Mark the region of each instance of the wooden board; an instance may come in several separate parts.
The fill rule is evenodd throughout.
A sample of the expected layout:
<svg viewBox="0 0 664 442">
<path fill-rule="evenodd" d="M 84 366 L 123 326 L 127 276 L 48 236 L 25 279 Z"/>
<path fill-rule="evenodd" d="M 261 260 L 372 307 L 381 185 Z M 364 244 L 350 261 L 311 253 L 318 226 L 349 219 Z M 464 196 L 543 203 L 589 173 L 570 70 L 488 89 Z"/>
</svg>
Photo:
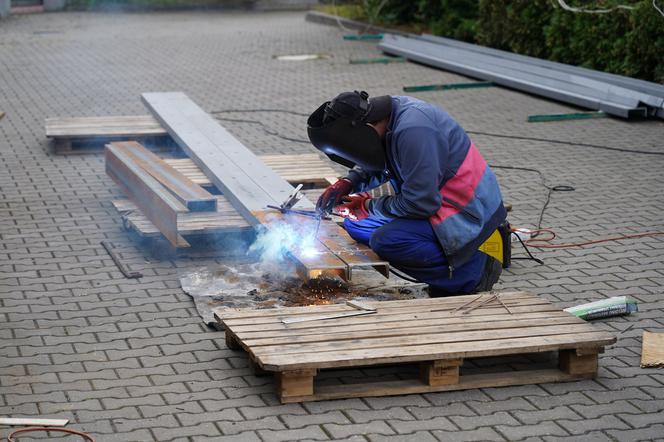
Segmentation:
<svg viewBox="0 0 664 442">
<path fill-rule="evenodd" d="M 358 311 L 349 305 L 328 305 L 260 310 L 242 309 L 236 311 L 216 310 L 215 314 L 226 330 L 227 341 L 247 351 L 260 369 L 279 373 L 278 392 L 283 402 L 414 393 L 559 381 L 596 376 L 598 355 L 604 346 L 616 342 L 616 337 L 558 308 L 545 299 L 522 292 L 506 292 L 499 295 L 511 313 L 496 300 L 468 312 L 462 307 L 477 295 L 400 301 L 362 301 L 376 310 L 375 314 L 307 322 L 283 323 L 284 319 L 300 318 L 313 315 L 328 315 Z M 420 379 L 389 382 L 315 387 L 314 377 L 319 370 L 402 363 L 420 363 Z M 544 352 L 559 351 L 559 368 L 553 369 L 465 376 L 458 370 L 464 359 Z"/>
<path fill-rule="evenodd" d="M 191 212 L 212 211 L 216 211 L 217 200 L 208 192 L 165 162 L 159 157 L 142 146 L 141 144 L 134 141 L 110 143 L 116 151 L 120 151 L 125 155 L 130 158 L 139 166 L 148 173 L 160 183 L 179 201 Z"/>
<path fill-rule="evenodd" d="M 170 193 L 155 179 L 135 163 L 132 159 L 119 149 L 109 144 L 105 151 L 106 172 L 132 201 L 138 206 L 145 215 L 175 247 L 187 247 L 187 242 L 178 234 L 177 225 L 178 214 L 187 212 L 187 208 Z"/>
<path fill-rule="evenodd" d="M 642 352 L 641 367 L 659 367 L 664 366 L 664 333 L 655 333 L 647 331 L 644 331 L 642 341 Z"/>
<path fill-rule="evenodd" d="M 158 136 L 166 136 L 167 132 L 155 118 L 150 115 L 140 115 L 138 116 L 116 116 L 94 117 L 59 118 L 47 118 L 45 121 L 45 127 L 46 137 L 51 138 L 71 138 L 75 139 L 86 138 L 93 138 L 116 137 L 121 136 L 125 137 Z"/>
<path fill-rule="evenodd" d="M 324 187 L 336 181 L 338 173 L 329 165 L 329 162 L 320 157 L 318 154 L 296 154 L 292 155 L 262 155 L 258 157 L 284 179 L 293 185 L 304 184 L 308 184 L 316 186 Z M 202 170 L 189 158 L 179 158 L 177 159 L 165 159 L 164 161 L 196 183 L 204 187 L 209 187 L 213 185 Z"/>
</svg>

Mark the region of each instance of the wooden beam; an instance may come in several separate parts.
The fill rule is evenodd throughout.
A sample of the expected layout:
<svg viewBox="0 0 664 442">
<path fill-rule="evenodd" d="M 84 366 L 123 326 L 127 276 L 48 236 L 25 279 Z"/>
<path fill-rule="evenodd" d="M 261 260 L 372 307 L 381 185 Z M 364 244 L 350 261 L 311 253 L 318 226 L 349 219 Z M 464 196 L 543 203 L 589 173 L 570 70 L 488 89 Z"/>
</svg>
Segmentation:
<svg viewBox="0 0 664 442">
<path fill-rule="evenodd" d="M 217 207 L 217 199 L 211 194 L 198 185 L 193 182 L 177 170 L 165 162 L 158 156 L 148 150 L 139 143 L 134 141 L 128 141 L 126 142 L 117 142 L 111 143 L 117 151 L 121 151 L 158 181 L 179 201 L 191 212 L 212 211 L 216 211 Z"/>
<path fill-rule="evenodd" d="M 187 247 L 186 241 L 179 236 L 177 229 L 177 220 L 178 214 L 187 212 L 187 208 L 172 195 L 155 179 L 119 149 L 109 144 L 105 151 L 106 172 L 124 192 L 141 210 L 169 241 L 175 247 Z"/>
</svg>

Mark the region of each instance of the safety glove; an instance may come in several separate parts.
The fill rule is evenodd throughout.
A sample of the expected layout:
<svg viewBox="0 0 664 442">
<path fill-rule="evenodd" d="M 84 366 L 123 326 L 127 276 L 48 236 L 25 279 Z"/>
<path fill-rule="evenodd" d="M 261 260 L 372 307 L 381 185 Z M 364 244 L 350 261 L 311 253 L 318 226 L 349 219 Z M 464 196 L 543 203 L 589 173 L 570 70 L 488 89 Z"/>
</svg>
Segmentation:
<svg viewBox="0 0 664 442">
<path fill-rule="evenodd" d="M 316 212 L 320 213 L 323 212 L 329 213 L 334 206 L 338 204 L 352 191 L 353 185 L 351 181 L 345 178 L 341 178 L 333 184 L 327 187 L 318 200 L 316 206 Z"/>
<path fill-rule="evenodd" d="M 368 206 L 367 208 L 368 202 L 371 198 L 370 194 L 366 192 L 361 192 L 361 193 L 350 195 L 344 198 L 343 203 L 334 208 L 334 213 L 345 218 L 347 218 L 353 221 L 359 221 L 369 217 Z"/>
</svg>

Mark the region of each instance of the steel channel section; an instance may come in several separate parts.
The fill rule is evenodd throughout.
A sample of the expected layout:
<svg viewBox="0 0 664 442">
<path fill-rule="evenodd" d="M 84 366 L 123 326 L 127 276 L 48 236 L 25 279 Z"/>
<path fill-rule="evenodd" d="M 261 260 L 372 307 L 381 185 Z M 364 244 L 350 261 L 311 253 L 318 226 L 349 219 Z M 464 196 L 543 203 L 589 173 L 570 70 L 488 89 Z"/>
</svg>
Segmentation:
<svg viewBox="0 0 664 442">
<path fill-rule="evenodd" d="M 654 116 L 656 109 L 664 107 L 664 89 L 661 93 L 661 97 L 646 93 L 623 86 L 614 84 L 601 80 L 587 77 L 575 72 L 564 72 L 548 67 L 544 67 L 526 62 L 502 58 L 491 54 L 485 54 L 478 51 L 466 50 L 460 46 L 448 45 L 444 43 L 438 43 L 434 40 L 424 40 L 430 43 L 437 43 L 445 53 L 449 51 L 464 51 L 464 60 L 476 60 L 475 66 L 482 66 L 491 65 L 513 70 L 512 75 L 520 75 L 523 71 L 543 77 L 597 90 L 600 97 L 608 101 L 624 102 L 625 105 L 631 100 L 636 100 L 653 108 L 650 113 Z"/>
<path fill-rule="evenodd" d="M 175 247 L 181 246 L 177 229 L 177 222 L 178 214 L 187 212 L 186 208 L 155 179 L 132 161 L 133 160 L 111 144 L 105 150 L 106 172 L 132 201 L 140 208 L 143 213 Z"/>
<path fill-rule="evenodd" d="M 455 47 L 504 59 L 516 61 L 528 65 L 532 65 L 577 75 L 608 83 L 625 88 L 651 95 L 654 97 L 664 98 L 664 85 L 619 75 L 566 64 L 500 50 L 428 34 L 419 35 L 413 35 L 414 38 L 444 45 Z"/>
<path fill-rule="evenodd" d="M 131 158 L 141 167 L 163 185 L 169 192 L 192 212 L 210 211 L 214 212 L 217 208 L 217 199 L 211 194 L 198 185 L 194 183 L 175 169 L 165 162 L 159 157 L 145 148 L 139 143 L 133 141 L 112 143 L 114 147 L 122 150 L 124 154 Z"/>
<path fill-rule="evenodd" d="M 280 177 L 221 126 L 218 122 L 189 99 L 184 93 L 146 93 L 142 95 L 143 101 L 177 143 L 228 199 L 236 210 L 253 226 L 260 224 L 253 213 L 264 209 L 269 205 L 277 205 L 284 201 L 293 190 L 292 186 Z M 304 197 L 298 206 L 303 209 L 313 209 L 314 205 Z"/>
<path fill-rule="evenodd" d="M 387 53 L 403 56 L 415 61 L 499 84 L 508 87 L 584 107 L 597 110 L 602 110 L 608 113 L 625 118 L 636 115 L 645 114 L 645 109 L 638 109 L 638 100 L 624 99 L 630 103 L 617 103 L 604 101 L 596 96 L 596 91 L 588 88 L 536 76 L 515 72 L 511 70 L 497 67 L 487 69 L 474 65 L 475 61 L 466 52 L 452 48 L 446 48 L 436 44 L 414 39 L 387 35 L 378 48 Z"/>
</svg>

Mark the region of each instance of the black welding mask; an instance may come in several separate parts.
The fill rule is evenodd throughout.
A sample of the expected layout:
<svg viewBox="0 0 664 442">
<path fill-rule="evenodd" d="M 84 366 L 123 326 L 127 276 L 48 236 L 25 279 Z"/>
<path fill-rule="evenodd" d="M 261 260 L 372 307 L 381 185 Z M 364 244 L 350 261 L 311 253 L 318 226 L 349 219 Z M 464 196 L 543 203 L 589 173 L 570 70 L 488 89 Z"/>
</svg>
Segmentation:
<svg viewBox="0 0 664 442">
<path fill-rule="evenodd" d="M 379 121 L 390 116 L 392 108 L 391 96 L 376 97 L 369 100 L 368 93 L 355 91 L 342 93 L 332 100 L 323 104 L 310 115 L 307 123 L 308 136 L 313 145 L 319 150 L 323 152 L 332 160 L 347 167 L 351 168 L 357 165 L 368 171 L 383 171 L 386 167 L 385 148 L 383 142 L 375 130 L 368 124 Z"/>
</svg>

